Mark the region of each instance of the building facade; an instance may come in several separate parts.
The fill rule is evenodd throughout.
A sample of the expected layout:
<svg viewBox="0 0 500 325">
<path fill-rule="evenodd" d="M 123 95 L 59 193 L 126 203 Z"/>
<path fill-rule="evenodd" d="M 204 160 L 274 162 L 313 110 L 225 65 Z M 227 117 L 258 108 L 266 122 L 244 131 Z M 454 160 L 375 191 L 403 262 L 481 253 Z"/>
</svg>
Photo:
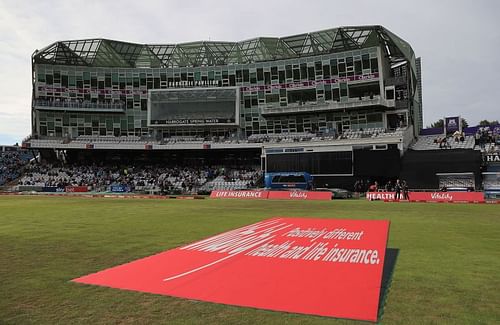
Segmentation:
<svg viewBox="0 0 500 325">
<path fill-rule="evenodd" d="M 347 131 L 374 128 L 389 130 L 409 127 L 416 135 L 422 126 L 421 79 L 420 63 L 409 44 L 382 26 L 362 26 L 358 27 L 343 27 L 280 38 L 258 38 L 237 42 L 223 42 L 207 41 L 169 45 L 144 45 L 104 39 L 94 39 L 56 42 L 34 53 L 32 57 L 33 86 L 32 103 L 32 136 L 40 138 L 77 138 L 81 136 L 151 137 L 161 139 L 176 136 L 215 136 L 247 138 L 253 135 L 272 135 L 286 133 L 341 134 Z M 196 110 L 183 117 L 182 108 L 175 117 L 169 118 L 169 109 L 158 119 L 152 119 L 152 98 L 164 90 L 167 97 L 160 97 L 160 109 L 184 98 L 190 103 L 198 102 L 201 118 L 194 118 Z M 220 117 L 217 107 L 231 110 L 228 97 L 236 101 L 234 112 L 230 118 Z M 235 96 L 218 92 L 216 88 L 237 90 Z M 225 96 L 227 106 L 218 101 Z M 204 113 L 204 107 L 212 108 Z"/>
</svg>

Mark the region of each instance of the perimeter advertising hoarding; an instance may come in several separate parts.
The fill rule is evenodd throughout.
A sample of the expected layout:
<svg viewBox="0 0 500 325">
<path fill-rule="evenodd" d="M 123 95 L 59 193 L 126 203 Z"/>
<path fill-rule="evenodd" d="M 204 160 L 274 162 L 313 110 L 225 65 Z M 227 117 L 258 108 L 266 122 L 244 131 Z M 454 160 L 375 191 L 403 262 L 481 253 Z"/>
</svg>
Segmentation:
<svg viewBox="0 0 500 325">
<path fill-rule="evenodd" d="M 88 192 L 88 187 L 86 186 L 66 186 L 65 189 L 66 192 Z"/>
<path fill-rule="evenodd" d="M 485 202 L 484 195 L 482 192 L 409 192 L 409 197 L 410 201 L 440 202 Z M 390 201 L 395 200 L 395 192 L 366 192 L 366 200 L 375 200 Z"/>
<path fill-rule="evenodd" d="M 74 282 L 159 294 L 225 304 L 307 314 L 372 321 L 377 321 L 382 277 L 389 226 L 389 220 L 356 220 L 293 218 L 278 217 L 269 219 L 135 261 L 75 279 Z"/>
<path fill-rule="evenodd" d="M 44 186 L 46 187 L 42 187 L 41 190 L 43 192 L 64 192 L 64 188 L 63 188 L 56 186 Z"/>
<path fill-rule="evenodd" d="M 213 192 L 212 190 L 210 197 L 213 198 L 227 198 L 248 199 L 267 199 L 270 192 L 266 191 L 262 191 L 242 190 L 214 190 Z"/>
<path fill-rule="evenodd" d="M 410 192 L 410 200 L 415 201 L 441 202 L 485 202 L 484 193 L 480 192 Z"/>
<path fill-rule="evenodd" d="M 111 192 L 120 193 L 127 192 L 129 191 L 129 187 L 125 185 L 112 185 L 110 186 L 110 190 Z"/>
<path fill-rule="evenodd" d="M 332 200 L 332 192 L 310 191 L 271 191 L 233 190 L 215 190 L 211 192 L 210 198 L 225 198 L 248 199 L 273 199 L 296 200 Z"/>
<path fill-rule="evenodd" d="M 332 192 L 308 191 L 270 191 L 268 198 L 271 199 L 299 200 L 332 200 Z"/>
</svg>

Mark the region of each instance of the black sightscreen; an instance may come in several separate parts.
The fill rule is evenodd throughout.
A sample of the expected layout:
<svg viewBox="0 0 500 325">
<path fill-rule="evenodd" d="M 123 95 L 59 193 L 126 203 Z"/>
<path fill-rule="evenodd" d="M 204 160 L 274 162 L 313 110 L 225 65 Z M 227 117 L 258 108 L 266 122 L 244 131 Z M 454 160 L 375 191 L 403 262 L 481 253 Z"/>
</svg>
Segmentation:
<svg viewBox="0 0 500 325">
<path fill-rule="evenodd" d="M 354 167 L 355 175 L 367 177 L 371 178 L 376 177 L 388 177 L 393 178 L 398 176 L 400 172 L 400 151 L 396 148 L 385 150 L 354 150 Z"/>
<path fill-rule="evenodd" d="M 348 175 L 352 174 L 352 151 L 343 151 L 341 152 L 319 152 L 303 153 L 275 154 L 267 155 L 267 172 L 308 172 L 312 174 L 335 174 Z"/>
<path fill-rule="evenodd" d="M 438 189 L 439 183 L 436 173 L 451 173 L 474 172 L 476 184 L 480 184 L 481 151 L 466 149 L 456 149 L 454 150 L 424 150 L 420 151 L 408 150 L 402 160 L 402 167 L 401 178 L 406 180 L 411 188 L 430 189 Z"/>
</svg>

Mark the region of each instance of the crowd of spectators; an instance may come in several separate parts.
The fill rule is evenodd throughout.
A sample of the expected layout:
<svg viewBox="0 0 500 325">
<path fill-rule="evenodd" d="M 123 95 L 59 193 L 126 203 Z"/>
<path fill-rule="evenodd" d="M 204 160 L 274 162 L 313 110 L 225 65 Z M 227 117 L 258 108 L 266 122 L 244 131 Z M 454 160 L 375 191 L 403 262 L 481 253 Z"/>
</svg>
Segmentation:
<svg viewBox="0 0 500 325">
<path fill-rule="evenodd" d="M 451 140 L 450 142 L 447 137 L 437 137 L 434 141 L 435 144 L 438 144 L 440 149 L 450 149 L 452 148 L 451 144 Z"/>
<path fill-rule="evenodd" d="M 335 130 L 315 132 L 287 132 L 272 134 L 253 134 L 246 137 L 228 132 L 223 135 L 213 135 L 197 136 L 193 135 L 189 136 L 161 135 L 117 135 L 86 135 L 72 136 L 68 133 L 58 137 L 44 137 L 34 136 L 33 140 L 45 142 L 53 141 L 60 143 L 67 144 L 71 142 L 83 142 L 88 144 L 95 143 L 137 143 L 166 145 L 203 143 L 204 144 L 229 144 L 252 143 L 280 143 L 313 142 L 345 140 L 353 140 L 367 138 L 376 138 L 399 137 L 403 137 L 404 128 L 399 128 L 394 131 L 389 131 L 383 128 L 364 128 L 353 130 L 345 130 L 340 134 Z"/>
<path fill-rule="evenodd" d="M 109 167 L 91 166 L 72 166 L 60 167 L 49 164 L 31 164 L 27 170 L 24 176 L 19 180 L 18 185 L 30 186 L 53 187 L 63 188 L 67 186 L 90 186 L 92 189 L 99 190 L 113 184 L 119 184 L 126 181 L 126 173 L 122 173 L 118 168 Z"/>
<path fill-rule="evenodd" d="M 267 134 L 256 134 L 250 135 L 247 139 L 249 143 L 273 143 L 286 142 L 284 143 L 294 142 L 311 141 L 315 136 L 314 134 L 306 132 L 298 132 L 296 133 L 289 133 Z"/>
<path fill-rule="evenodd" d="M 119 166 L 75 165 L 57 166 L 48 164 L 44 165 L 35 164 L 30 166 L 24 176 L 19 180 L 18 185 L 25 186 L 55 187 L 62 188 L 69 186 L 87 186 L 90 191 L 103 192 L 110 191 L 112 186 L 120 186 L 130 192 L 153 192 L 168 194 L 196 194 L 200 192 L 203 185 L 216 178 L 223 179 L 227 182 L 243 181 L 247 184 L 253 185 L 261 175 L 260 171 L 256 168 L 233 169 L 229 168 L 208 166 L 199 167 L 173 166 L 166 167 L 161 165 Z"/>
<path fill-rule="evenodd" d="M 486 144 L 496 144 L 496 143 L 500 144 L 500 128 L 496 127 L 497 128 L 493 128 L 489 126 L 484 126 L 486 127 L 481 127 L 479 128 L 474 136 L 475 140 L 475 145 L 479 146 L 482 150 L 483 149 L 485 148 Z"/>
<path fill-rule="evenodd" d="M 32 156 L 29 152 L 22 150 L 16 150 L 14 151 L 8 151 L 0 152 L 0 186 L 5 184 L 15 179 L 20 176 L 24 169 L 24 168 L 29 161 Z"/>
</svg>

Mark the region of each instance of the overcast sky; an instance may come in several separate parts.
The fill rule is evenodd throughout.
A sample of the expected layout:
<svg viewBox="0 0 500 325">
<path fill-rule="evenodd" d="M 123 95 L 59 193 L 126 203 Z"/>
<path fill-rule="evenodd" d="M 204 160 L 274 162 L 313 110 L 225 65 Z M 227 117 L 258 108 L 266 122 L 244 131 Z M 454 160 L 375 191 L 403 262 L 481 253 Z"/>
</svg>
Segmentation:
<svg viewBox="0 0 500 325">
<path fill-rule="evenodd" d="M 460 115 L 472 125 L 483 119 L 493 120 L 500 119 L 498 63 L 500 52 L 500 2 L 495 0 L 459 1 L 367 1 L 338 1 L 334 0 L 318 1 L 283 1 L 191 0 L 171 1 L 167 0 L 71 1 L 34 1 L 0 0 L 0 144 L 11 144 L 19 142 L 31 132 L 30 108 L 31 94 L 31 55 L 35 49 L 40 49 L 56 41 L 87 38 L 106 38 L 139 43 L 169 44 L 202 40 L 238 41 L 261 36 L 280 37 L 342 26 L 363 25 L 382 25 L 410 43 L 416 54 L 422 58 L 424 127 L 442 117 Z"/>
</svg>

